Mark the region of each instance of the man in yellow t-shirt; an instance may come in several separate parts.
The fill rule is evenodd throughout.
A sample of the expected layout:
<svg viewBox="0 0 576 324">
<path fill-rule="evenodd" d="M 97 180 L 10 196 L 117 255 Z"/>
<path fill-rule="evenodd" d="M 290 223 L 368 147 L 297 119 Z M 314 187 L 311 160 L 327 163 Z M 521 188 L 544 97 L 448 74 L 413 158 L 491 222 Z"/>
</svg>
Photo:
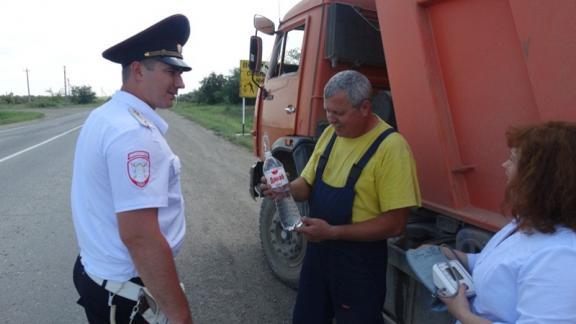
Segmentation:
<svg viewBox="0 0 576 324">
<path fill-rule="evenodd" d="M 330 126 L 324 131 L 317 143 L 313 153 L 301 176 L 290 183 L 290 190 L 297 201 L 309 200 L 311 216 L 303 218 L 303 226 L 295 230 L 307 237 L 308 245 L 301 272 L 297 298 L 293 316 L 293 323 L 331 323 L 334 317 L 338 323 L 383 323 L 381 311 L 386 291 L 387 238 L 400 235 L 404 231 L 410 207 L 419 206 L 421 202 L 414 161 L 409 146 L 401 135 L 372 112 L 370 99 L 372 87 L 368 79 L 360 73 L 351 70 L 338 73 L 329 80 L 324 89 L 324 106 Z M 274 198 L 276 194 L 265 184 L 265 194 Z"/>
</svg>

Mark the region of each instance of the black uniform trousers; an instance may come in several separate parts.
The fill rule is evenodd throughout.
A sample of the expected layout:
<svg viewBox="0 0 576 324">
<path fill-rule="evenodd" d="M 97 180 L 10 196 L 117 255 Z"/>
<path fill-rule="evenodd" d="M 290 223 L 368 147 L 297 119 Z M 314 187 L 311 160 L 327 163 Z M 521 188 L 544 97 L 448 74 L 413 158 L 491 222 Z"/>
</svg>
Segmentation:
<svg viewBox="0 0 576 324">
<path fill-rule="evenodd" d="M 79 256 L 74 264 L 73 278 L 74 284 L 80 296 L 77 303 L 84 307 L 89 324 L 110 324 L 110 319 L 109 292 L 103 287 L 99 285 L 90 278 L 85 271 Z M 113 297 L 112 304 L 116 306 L 116 323 L 120 324 L 129 323 L 131 314 L 136 302 L 117 295 Z M 133 324 L 148 323 L 137 313 L 132 322 Z M 141 279 L 137 277 L 130 280 L 135 283 L 143 285 Z"/>
</svg>

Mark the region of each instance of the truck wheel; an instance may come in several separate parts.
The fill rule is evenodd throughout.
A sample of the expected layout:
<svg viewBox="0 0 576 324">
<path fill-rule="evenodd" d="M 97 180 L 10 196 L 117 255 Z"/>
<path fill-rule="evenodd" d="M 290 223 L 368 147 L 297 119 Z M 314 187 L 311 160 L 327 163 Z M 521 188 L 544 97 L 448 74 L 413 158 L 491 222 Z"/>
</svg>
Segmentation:
<svg viewBox="0 0 576 324">
<path fill-rule="evenodd" d="M 290 287 L 296 289 L 298 286 L 299 275 L 306 248 L 306 242 L 303 236 L 295 232 L 290 232 L 283 230 L 273 201 L 266 197 L 262 202 L 259 221 L 260 237 L 262 247 L 268 264 L 273 273 L 277 278 Z M 299 204 L 300 209 L 307 208 L 307 204 Z"/>
</svg>

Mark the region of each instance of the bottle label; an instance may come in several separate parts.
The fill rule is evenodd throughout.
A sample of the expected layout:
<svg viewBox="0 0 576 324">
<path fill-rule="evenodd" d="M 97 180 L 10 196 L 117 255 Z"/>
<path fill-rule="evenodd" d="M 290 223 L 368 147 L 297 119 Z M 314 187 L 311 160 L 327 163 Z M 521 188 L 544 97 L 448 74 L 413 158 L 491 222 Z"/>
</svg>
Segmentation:
<svg viewBox="0 0 576 324">
<path fill-rule="evenodd" d="M 268 183 L 272 188 L 273 190 L 281 188 L 288 184 L 288 180 L 283 168 L 281 167 L 277 167 L 271 169 L 264 172 L 264 174 Z"/>
</svg>

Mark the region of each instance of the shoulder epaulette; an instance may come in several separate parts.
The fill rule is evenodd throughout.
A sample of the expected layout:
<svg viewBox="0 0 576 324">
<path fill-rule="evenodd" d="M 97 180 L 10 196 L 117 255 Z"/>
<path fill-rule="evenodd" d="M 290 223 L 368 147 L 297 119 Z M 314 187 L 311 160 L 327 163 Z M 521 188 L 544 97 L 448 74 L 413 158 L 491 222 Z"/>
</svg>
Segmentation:
<svg viewBox="0 0 576 324">
<path fill-rule="evenodd" d="M 151 128 L 151 124 L 150 123 L 139 111 L 134 108 L 130 108 L 130 112 L 133 117 L 143 126 L 150 129 Z"/>
</svg>

